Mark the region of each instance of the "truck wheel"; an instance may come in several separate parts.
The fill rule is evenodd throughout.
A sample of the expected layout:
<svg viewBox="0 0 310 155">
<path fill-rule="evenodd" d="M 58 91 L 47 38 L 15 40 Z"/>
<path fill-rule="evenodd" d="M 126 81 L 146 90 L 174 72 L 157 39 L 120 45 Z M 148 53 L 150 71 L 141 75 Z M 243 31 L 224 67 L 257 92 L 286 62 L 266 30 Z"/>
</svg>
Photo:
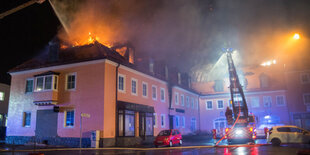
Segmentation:
<svg viewBox="0 0 310 155">
<path fill-rule="evenodd" d="M 173 145 L 172 141 L 170 141 L 169 144 L 170 147 L 174 146 Z"/>
<path fill-rule="evenodd" d="M 280 139 L 276 138 L 275 138 L 271 140 L 272 145 L 275 146 L 280 146 L 281 142 Z"/>
<path fill-rule="evenodd" d="M 183 142 L 182 143 L 182 138 L 179 142 L 180 147 L 181 146 Z"/>
</svg>

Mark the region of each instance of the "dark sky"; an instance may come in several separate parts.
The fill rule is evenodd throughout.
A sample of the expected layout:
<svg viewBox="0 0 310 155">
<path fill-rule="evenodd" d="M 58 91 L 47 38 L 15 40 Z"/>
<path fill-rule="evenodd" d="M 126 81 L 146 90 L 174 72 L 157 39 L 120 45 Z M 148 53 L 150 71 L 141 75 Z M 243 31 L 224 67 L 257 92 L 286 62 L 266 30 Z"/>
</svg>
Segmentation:
<svg viewBox="0 0 310 155">
<path fill-rule="evenodd" d="M 77 5 L 72 3 L 78 2 L 82 0 L 57 1 L 64 2 L 61 6 L 63 8 L 72 8 L 82 6 L 77 12 L 78 18 L 72 15 L 72 10 L 68 16 L 65 9 L 62 13 L 71 24 L 72 31 L 77 30 L 81 30 L 77 26 L 87 22 L 96 22 L 93 25 L 105 26 L 105 30 L 109 30 L 116 41 L 124 40 L 128 40 L 136 46 L 137 53 L 147 52 L 161 59 L 167 59 L 170 63 L 180 67 L 183 71 L 192 72 L 198 71 L 205 72 L 206 64 L 214 64 L 221 55 L 220 50 L 229 43 L 232 47 L 241 51 L 241 55 L 247 58 L 246 62 L 260 62 L 263 58 L 272 57 L 271 53 L 279 51 L 278 45 L 281 45 L 281 41 L 273 42 L 270 40 L 278 40 L 279 36 L 289 35 L 295 31 L 302 32 L 303 38 L 309 38 L 310 34 L 310 0 L 252 0 L 248 1 L 242 0 L 132 0 L 86 0 L 81 4 Z M 8 70 L 38 54 L 54 36 L 61 34 L 62 27 L 52 8 L 47 1 L 42 4 L 35 4 L 6 17 L 0 20 L 0 32 L 1 40 L 0 45 L 2 53 L 1 59 L 0 78 L 0 82 L 5 83 L 10 83 L 9 75 L 7 74 Z M 0 5 L 0 13 L 26 2 L 28 0 L 1 0 Z M 81 33 L 81 31 L 76 31 L 75 33 Z M 101 20 L 97 20 L 99 16 Z M 55 2 L 58 0 L 51 0 Z"/>
</svg>

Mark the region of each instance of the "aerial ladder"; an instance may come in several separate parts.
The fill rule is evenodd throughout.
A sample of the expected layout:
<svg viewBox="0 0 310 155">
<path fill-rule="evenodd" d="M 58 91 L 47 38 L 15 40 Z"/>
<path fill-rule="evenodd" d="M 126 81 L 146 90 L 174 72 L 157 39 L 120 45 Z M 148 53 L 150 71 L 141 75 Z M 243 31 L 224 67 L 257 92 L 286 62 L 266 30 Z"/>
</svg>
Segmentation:
<svg viewBox="0 0 310 155">
<path fill-rule="evenodd" d="M 232 54 L 232 49 L 228 48 L 229 49 L 225 49 L 225 51 L 227 58 L 229 77 L 230 84 L 229 89 L 230 87 L 231 100 L 229 104 L 231 104 L 232 110 L 228 107 L 227 108 L 225 115 L 226 115 L 227 123 L 230 127 L 225 129 L 225 137 L 227 140 L 229 144 L 234 143 L 247 143 L 252 142 L 254 143 L 256 138 L 255 127 L 255 119 L 254 115 L 249 115 L 248 110 L 248 109 L 242 85 L 240 83 L 238 75 L 233 61 Z"/>
</svg>

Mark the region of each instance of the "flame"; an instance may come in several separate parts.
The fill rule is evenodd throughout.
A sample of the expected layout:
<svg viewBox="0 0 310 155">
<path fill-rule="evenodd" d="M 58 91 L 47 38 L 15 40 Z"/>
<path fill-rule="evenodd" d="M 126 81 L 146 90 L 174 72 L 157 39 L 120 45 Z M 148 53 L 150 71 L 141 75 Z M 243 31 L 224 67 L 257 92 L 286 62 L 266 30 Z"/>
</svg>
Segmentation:
<svg viewBox="0 0 310 155">
<path fill-rule="evenodd" d="M 71 47 L 81 46 L 93 44 L 96 42 L 97 42 L 109 48 L 113 47 L 112 46 L 112 44 L 104 41 L 101 41 L 100 38 L 93 33 L 92 32 L 88 32 L 87 38 L 85 34 L 84 36 L 86 37 L 80 37 L 74 41 L 68 41 L 71 42 Z M 64 49 L 70 47 L 66 45 L 61 45 L 61 48 Z M 83 38 L 85 39 L 80 39 Z M 82 34 L 81 36 L 83 36 Z"/>
</svg>

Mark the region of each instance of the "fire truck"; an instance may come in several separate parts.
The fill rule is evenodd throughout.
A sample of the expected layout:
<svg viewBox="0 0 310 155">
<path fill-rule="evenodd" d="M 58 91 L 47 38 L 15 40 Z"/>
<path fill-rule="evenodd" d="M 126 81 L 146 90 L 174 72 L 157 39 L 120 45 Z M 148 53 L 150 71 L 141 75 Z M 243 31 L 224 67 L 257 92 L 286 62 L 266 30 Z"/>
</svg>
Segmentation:
<svg viewBox="0 0 310 155">
<path fill-rule="evenodd" d="M 228 144 L 237 143 L 255 143 L 256 136 L 255 127 L 255 116 L 251 114 L 248 113 L 248 109 L 245 97 L 242 86 L 240 83 L 236 69 L 233 60 L 232 56 L 233 50 L 230 48 L 226 48 L 225 51 L 227 57 L 230 87 L 231 100 L 229 104 L 231 104 L 232 110 L 228 107 L 225 114 L 229 128 L 225 128 L 225 137 L 227 140 Z"/>
</svg>

